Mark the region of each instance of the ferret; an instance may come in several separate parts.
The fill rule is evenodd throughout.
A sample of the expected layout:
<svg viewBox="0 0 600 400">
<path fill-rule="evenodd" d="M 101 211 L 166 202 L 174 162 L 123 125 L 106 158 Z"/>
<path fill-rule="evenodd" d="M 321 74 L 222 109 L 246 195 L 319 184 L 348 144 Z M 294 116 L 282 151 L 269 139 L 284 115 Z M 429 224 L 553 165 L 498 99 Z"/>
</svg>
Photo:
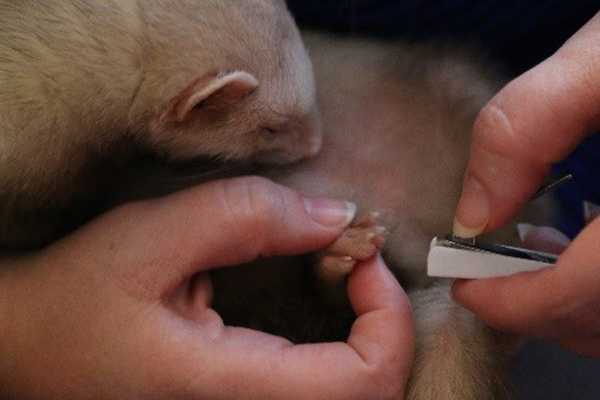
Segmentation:
<svg viewBox="0 0 600 400">
<path fill-rule="evenodd" d="M 367 216 L 374 211 L 377 224 L 388 232 L 373 230 L 371 224 L 358 221 L 341 241 L 355 240 L 341 252 L 339 239 L 315 261 L 315 257 L 277 259 L 214 273 L 215 308 L 228 324 L 245 326 L 284 336 L 297 343 L 345 340 L 355 317 L 350 308 L 323 295 L 323 289 L 333 290 L 334 297 L 339 295 L 339 288 L 322 285 L 328 274 L 323 259 L 334 260 L 334 267 L 347 274 L 355 261 L 374 254 L 381 245 L 381 236 L 386 236 L 381 254 L 408 293 L 412 302 L 417 332 L 416 358 L 406 397 L 413 400 L 479 400 L 508 398 L 510 391 L 505 375 L 507 361 L 515 350 L 516 339 L 492 330 L 468 311 L 451 300 L 449 281 L 429 279 L 426 274 L 426 260 L 431 238 L 451 233 L 454 210 L 459 197 L 470 146 L 472 126 L 479 111 L 504 83 L 500 72 L 480 56 L 483 52 L 455 46 L 377 42 L 364 39 L 306 34 L 305 41 L 313 60 L 323 129 L 323 148 L 316 157 L 288 167 L 263 170 L 261 174 L 310 196 L 324 196 L 354 201 L 359 207 L 359 213 Z M 492 238 L 502 243 L 517 243 L 514 227 L 507 227 Z M 321 272 L 315 277 L 309 265 L 314 263 Z M 537 220 L 551 217 L 547 214 L 536 216 Z"/>
<path fill-rule="evenodd" d="M 0 0 L 0 191 L 0 249 L 34 248 L 48 243 L 83 221 L 97 210 L 121 170 L 139 156 L 149 154 L 176 161 L 199 158 L 287 163 L 312 156 L 319 150 L 321 140 L 312 69 L 300 36 L 283 0 L 61 0 L 31 1 Z"/>
<path fill-rule="evenodd" d="M 336 197 L 357 202 L 363 215 L 371 215 L 377 223 L 357 221 L 348 231 L 359 232 L 357 245 L 368 246 L 367 256 L 382 247 L 383 257 L 411 296 L 417 329 L 417 354 L 407 394 L 408 399 L 495 399 L 508 397 L 503 368 L 514 344 L 512 339 L 490 329 L 449 298 L 449 282 L 425 277 L 426 254 L 431 237 L 449 233 L 467 159 L 471 128 L 478 111 L 501 85 L 501 79 L 472 53 L 451 47 L 375 42 L 309 34 L 305 36 L 314 63 L 318 89 L 316 103 L 310 62 L 282 2 L 259 0 L 97 2 L 51 0 L 45 3 L 0 1 L 0 70 L 2 110 L 0 120 L 1 246 L 30 246 L 49 241 L 71 223 L 70 206 L 83 203 L 90 216 L 101 209 L 84 202 L 109 188 L 114 202 L 164 193 L 238 170 L 206 171 L 205 164 L 180 166 L 152 159 L 145 164 L 127 163 L 139 147 L 177 162 L 202 156 L 286 162 L 315 157 L 287 167 L 240 171 L 259 173 L 311 196 Z M 214 307 L 228 324 L 245 326 L 285 336 L 297 343 L 345 339 L 355 316 L 350 309 L 323 294 L 324 290 L 340 291 L 319 281 L 307 263 L 321 270 L 326 257 L 360 258 L 352 245 L 345 256 L 326 249 L 317 257 L 261 260 L 251 265 L 214 272 Z M 123 174 L 112 174 L 105 185 L 106 168 L 126 164 Z M 322 151 L 316 155 L 320 142 L 317 105 L 322 114 Z M 506 230 L 503 242 L 513 240 Z"/>
</svg>

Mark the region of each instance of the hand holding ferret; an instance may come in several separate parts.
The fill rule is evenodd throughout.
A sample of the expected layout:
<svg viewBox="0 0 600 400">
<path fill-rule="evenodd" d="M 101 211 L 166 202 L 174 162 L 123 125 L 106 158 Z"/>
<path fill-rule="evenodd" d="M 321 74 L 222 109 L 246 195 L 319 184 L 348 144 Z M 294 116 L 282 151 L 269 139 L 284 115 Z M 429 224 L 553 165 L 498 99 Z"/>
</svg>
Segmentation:
<svg viewBox="0 0 600 400">
<path fill-rule="evenodd" d="M 347 342 L 295 346 L 284 339 L 251 330 L 226 326 L 211 306 L 212 288 L 208 273 L 212 269 L 238 264 L 263 256 L 303 253 L 323 248 L 333 241 L 353 219 L 354 208 L 343 202 L 322 199 L 311 200 L 262 178 L 240 178 L 213 182 L 162 199 L 126 205 L 103 216 L 39 253 L 2 258 L 0 272 L 0 397 L 27 399 L 153 398 L 186 399 L 353 399 L 402 398 L 413 357 L 413 329 L 408 299 L 380 258 L 359 264 L 349 279 L 349 297 L 358 316 Z"/>
</svg>

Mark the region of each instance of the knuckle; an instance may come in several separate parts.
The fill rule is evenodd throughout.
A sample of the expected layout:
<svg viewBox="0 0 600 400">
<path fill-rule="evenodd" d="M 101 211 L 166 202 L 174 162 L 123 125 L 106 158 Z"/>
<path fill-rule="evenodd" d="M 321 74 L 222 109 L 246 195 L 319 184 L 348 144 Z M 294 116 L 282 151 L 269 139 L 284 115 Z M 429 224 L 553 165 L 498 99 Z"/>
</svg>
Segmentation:
<svg viewBox="0 0 600 400">
<path fill-rule="evenodd" d="M 367 376 L 367 387 L 372 388 L 368 391 L 372 394 L 370 398 L 384 400 L 397 400 L 402 398 L 405 387 L 403 378 L 401 368 L 394 364 L 401 364 L 392 360 L 379 362 L 375 365 L 370 366 Z"/>
<path fill-rule="evenodd" d="M 514 123 L 500 106 L 493 102 L 483 109 L 475 124 L 471 156 L 467 173 L 474 178 L 495 198 L 501 198 L 509 201 L 513 191 L 507 191 L 505 187 L 522 190 L 523 182 L 535 179 L 541 174 L 545 173 L 546 165 L 544 152 L 531 153 L 533 146 L 527 145 L 533 141 L 527 134 L 518 134 L 513 127 Z"/>
<path fill-rule="evenodd" d="M 473 134 L 473 144 L 482 150 L 490 153 L 504 156 L 513 154 L 514 148 L 518 148 L 515 142 L 515 134 L 512 121 L 507 114 L 501 103 L 494 99 L 481 110 L 475 122 Z"/>
<path fill-rule="evenodd" d="M 474 150 L 483 155 L 488 159 L 499 160 L 507 165 L 517 161 L 521 163 L 525 162 L 533 166 L 546 165 L 553 159 L 548 152 L 533 151 L 531 150 L 539 148 L 539 138 L 536 130 L 523 128 L 527 123 L 527 116 L 520 110 L 515 111 L 512 99 L 515 95 L 511 93 L 517 90 L 509 88 L 506 93 L 502 92 L 488 103 L 480 112 L 475 122 L 472 141 Z"/>
<path fill-rule="evenodd" d="M 281 188 L 269 180 L 261 177 L 253 176 L 229 181 L 225 183 L 224 192 L 224 200 L 230 216 L 236 221 L 243 220 L 253 229 L 258 233 L 264 233 L 266 227 L 284 218 L 286 201 L 285 196 Z"/>
<path fill-rule="evenodd" d="M 254 212 L 258 215 L 260 215 L 269 220 L 272 220 L 272 217 L 281 217 L 285 207 L 285 197 L 281 188 L 265 178 L 255 178 L 250 181 L 248 192 Z"/>
</svg>

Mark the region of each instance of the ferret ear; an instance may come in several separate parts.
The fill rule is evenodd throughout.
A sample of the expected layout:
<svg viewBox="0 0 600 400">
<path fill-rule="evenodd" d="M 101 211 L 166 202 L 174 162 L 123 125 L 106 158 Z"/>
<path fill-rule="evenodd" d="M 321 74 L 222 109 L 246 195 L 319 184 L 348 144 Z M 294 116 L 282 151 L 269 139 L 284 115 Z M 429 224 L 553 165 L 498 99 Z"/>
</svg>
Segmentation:
<svg viewBox="0 0 600 400">
<path fill-rule="evenodd" d="M 237 104 L 253 92 L 254 92 L 259 85 L 258 81 L 252 74 L 242 71 L 233 71 L 224 73 L 207 75 L 195 81 L 185 89 L 169 103 L 167 109 L 160 118 L 160 122 L 185 122 L 195 110 L 208 112 L 225 111 L 229 108 Z"/>
</svg>

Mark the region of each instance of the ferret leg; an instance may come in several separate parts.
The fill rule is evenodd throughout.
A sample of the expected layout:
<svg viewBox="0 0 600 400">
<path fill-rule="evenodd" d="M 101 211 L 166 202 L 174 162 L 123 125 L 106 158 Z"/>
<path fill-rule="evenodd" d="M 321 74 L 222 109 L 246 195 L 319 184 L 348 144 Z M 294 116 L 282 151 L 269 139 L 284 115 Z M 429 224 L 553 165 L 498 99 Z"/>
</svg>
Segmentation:
<svg viewBox="0 0 600 400">
<path fill-rule="evenodd" d="M 415 363 L 409 384 L 407 400 L 496 400 L 510 398 L 504 376 L 506 363 L 517 343 L 515 339 L 499 333 L 486 326 L 471 313 L 451 300 L 449 284 L 443 284 L 427 289 L 416 291 L 410 294 L 416 326 L 417 342 Z"/>
</svg>

